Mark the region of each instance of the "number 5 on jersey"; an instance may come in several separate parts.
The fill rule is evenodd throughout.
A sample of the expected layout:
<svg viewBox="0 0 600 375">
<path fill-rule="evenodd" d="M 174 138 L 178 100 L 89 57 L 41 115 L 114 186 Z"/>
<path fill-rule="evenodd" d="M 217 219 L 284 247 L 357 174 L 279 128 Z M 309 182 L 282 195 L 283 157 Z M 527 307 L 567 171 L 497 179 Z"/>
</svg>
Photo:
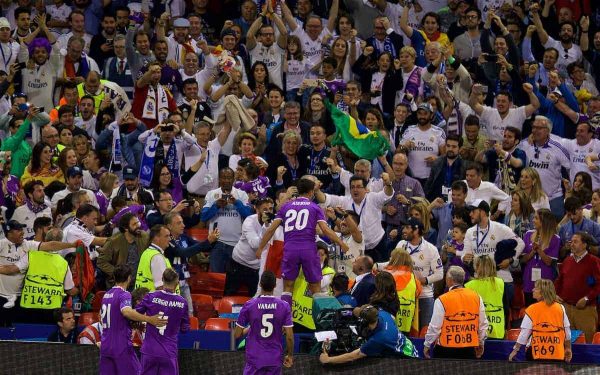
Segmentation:
<svg viewBox="0 0 600 375">
<path fill-rule="evenodd" d="M 263 314 L 262 317 L 262 322 L 261 335 L 263 338 L 267 338 L 271 336 L 273 332 L 273 325 L 271 321 L 273 319 L 274 315 L 275 314 Z"/>
</svg>

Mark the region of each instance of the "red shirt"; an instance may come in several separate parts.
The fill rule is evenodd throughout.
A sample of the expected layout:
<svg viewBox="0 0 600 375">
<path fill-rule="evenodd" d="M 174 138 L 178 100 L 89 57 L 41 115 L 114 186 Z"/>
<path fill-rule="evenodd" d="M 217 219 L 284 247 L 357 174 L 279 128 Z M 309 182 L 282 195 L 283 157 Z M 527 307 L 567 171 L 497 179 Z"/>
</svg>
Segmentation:
<svg viewBox="0 0 600 375">
<path fill-rule="evenodd" d="M 562 264 L 560 272 L 555 284 L 557 295 L 561 297 L 567 304 L 575 305 L 582 297 L 588 296 L 588 305 L 596 305 L 596 299 L 600 292 L 600 260 L 595 256 L 587 253 L 578 263 L 573 256 L 568 256 Z"/>
<path fill-rule="evenodd" d="M 154 128 L 158 124 L 158 109 L 156 106 L 155 110 L 156 116 L 155 114 L 156 120 L 142 118 L 143 114 L 144 105 L 148 94 L 148 86 L 140 88 L 136 85 L 135 87 L 131 112 L 136 118 L 140 120 L 145 124 L 148 129 Z M 166 90 L 169 112 L 177 112 L 177 106 L 175 101 L 170 91 Z M 155 90 L 156 96 L 158 96 L 158 90 Z M 156 102 L 158 102 L 158 98 L 156 98 Z"/>
</svg>

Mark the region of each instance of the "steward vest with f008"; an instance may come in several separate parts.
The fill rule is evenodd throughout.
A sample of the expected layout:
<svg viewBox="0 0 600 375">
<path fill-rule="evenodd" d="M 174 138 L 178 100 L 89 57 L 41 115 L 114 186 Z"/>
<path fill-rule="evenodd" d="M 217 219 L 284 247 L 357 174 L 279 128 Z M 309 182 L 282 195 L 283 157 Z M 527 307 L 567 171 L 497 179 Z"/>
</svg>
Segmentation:
<svg viewBox="0 0 600 375">
<path fill-rule="evenodd" d="M 160 256 L 164 259 L 167 268 L 172 268 L 170 261 L 164 255 L 164 254 L 157 249 L 153 247 L 149 247 L 143 252 L 138 265 L 138 269 L 136 274 L 135 285 L 135 289 L 143 287 L 148 288 L 151 292 L 156 290 L 152 273 L 151 266 L 151 261 L 154 256 Z M 180 294 L 180 289 L 178 285 L 176 292 Z"/>
<path fill-rule="evenodd" d="M 565 333 L 563 309 L 561 305 L 556 302 L 549 306 L 543 301 L 530 305 L 524 313 L 532 320 L 531 346 L 532 352 L 532 357 L 536 360 L 543 360 L 547 359 L 554 360 L 564 360 L 564 346 L 566 334 Z"/>
<path fill-rule="evenodd" d="M 316 327 L 313 318 L 312 308 L 313 304 L 313 298 L 308 294 L 309 290 L 307 281 L 305 279 L 303 272 L 300 272 L 298 277 L 295 282 L 292 297 L 292 314 L 293 322 L 300 324 L 305 327 L 314 330 Z M 333 274 L 336 272 L 330 267 L 325 267 L 322 271 L 322 276 Z"/>
<path fill-rule="evenodd" d="M 21 297 L 20 306 L 24 308 L 47 309 L 56 309 L 61 307 L 64 298 L 66 294 L 64 290 L 64 280 L 68 270 L 68 263 L 61 255 L 38 251 L 29 251 L 28 255 L 29 264 Z"/>
<path fill-rule="evenodd" d="M 453 348 L 458 348 L 475 347 L 479 346 L 479 316 L 480 298 L 478 294 L 472 290 L 464 288 L 455 288 L 440 296 L 439 299 L 443 306 L 445 311 L 439 339 L 439 344 L 444 347 Z"/>
<path fill-rule="evenodd" d="M 396 321 L 398 329 L 402 332 L 410 332 L 415 313 L 417 300 L 416 295 L 417 285 L 415 277 L 412 272 L 391 272 L 396 283 L 396 287 L 399 300 L 399 310 L 396 316 Z M 405 281 L 408 277 L 409 281 Z"/>
<path fill-rule="evenodd" d="M 505 334 L 504 313 L 503 303 L 504 283 L 502 279 L 496 277 L 492 280 L 488 279 L 474 279 L 465 284 L 465 288 L 473 290 L 480 295 L 484 303 L 486 315 L 489 324 L 488 329 L 488 338 L 503 339 Z"/>
</svg>

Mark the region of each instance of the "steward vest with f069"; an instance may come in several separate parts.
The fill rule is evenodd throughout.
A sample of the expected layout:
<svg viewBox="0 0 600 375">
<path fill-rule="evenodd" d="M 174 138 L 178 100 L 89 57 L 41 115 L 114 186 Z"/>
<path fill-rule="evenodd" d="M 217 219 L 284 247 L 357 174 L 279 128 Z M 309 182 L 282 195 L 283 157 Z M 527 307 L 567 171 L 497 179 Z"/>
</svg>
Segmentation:
<svg viewBox="0 0 600 375">
<path fill-rule="evenodd" d="M 546 359 L 555 360 L 564 360 L 564 346 L 566 334 L 565 333 L 563 309 L 561 305 L 556 302 L 549 306 L 543 301 L 530 305 L 526 310 L 525 313 L 532 321 L 531 347 L 532 351 L 532 357 L 536 360 L 542 360 Z"/>
<path fill-rule="evenodd" d="M 397 328 L 402 332 L 410 332 L 413 320 L 415 317 L 416 304 L 417 300 L 416 295 L 417 285 L 415 277 L 412 272 L 390 271 L 395 280 L 399 303 L 400 308 L 396 317 Z"/>
<path fill-rule="evenodd" d="M 439 339 L 439 344 L 444 347 L 453 348 L 458 348 L 475 347 L 479 346 L 479 316 L 480 298 L 478 294 L 472 290 L 464 288 L 455 288 L 440 296 L 439 299 L 443 306 L 445 311 Z"/>
<path fill-rule="evenodd" d="M 151 266 L 151 261 L 154 256 L 160 256 L 164 259 L 167 268 L 172 268 L 170 261 L 166 258 L 162 252 L 155 248 L 151 246 L 143 252 L 138 265 L 138 269 L 136 274 L 135 285 L 135 289 L 143 287 L 148 288 L 151 292 L 156 290 L 152 273 Z M 178 285 L 176 292 L 180 294 L 180 289 Z"/>
<path fill-rule="evenodd" d="M 24 308 L 47 309 L 56 309 L 61 307 L 64 298 L 66 294 L 64 290 L 64 280 L 68 270 L 68 263 L 61 255 L 38 251 L 29 251 L 28 255 L 29 264 L 21 297 L 20 306 Z"/>
<path fill-rule="evenodd" d="M 304 276 L 303 272 L 300 272 L 298 277 L 295 282 L 292 297 L 292 314 L 293 322 L 300 324 L 305 327 L 313 330 L 316 328 L 314 323 L 312 310 L 313 302 L 312 296 L 308 295 L 308 284 Z M 325 267 L 322 271 L 322 276 L 333 274 L 336 272 L 330 267 Z"/>
<path fill-rule="evenodd" d="M 489 324 L 488 329 L 488 338 L 503 339 L 505 334 L 504 313 L 503 303 L 504 283 L 502 279 L 495 277 L 493 280 L 489 279 L 474 279 L 465 284 L 465 288 L 473 290 L 480 295 L 484 303 L 486 315 Z"/>
</svg>

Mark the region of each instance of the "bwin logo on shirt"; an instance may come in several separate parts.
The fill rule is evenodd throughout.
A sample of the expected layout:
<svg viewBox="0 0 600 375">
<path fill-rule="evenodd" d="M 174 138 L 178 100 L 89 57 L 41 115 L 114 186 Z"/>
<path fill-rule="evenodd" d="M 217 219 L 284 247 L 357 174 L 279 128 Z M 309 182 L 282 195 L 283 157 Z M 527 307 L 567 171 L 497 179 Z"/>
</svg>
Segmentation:
<svg viewBox="0 0 600 375">
<path fill-rule="evenodd" d="M 538 169 L 549 169 L 549 164 L 551 163 L 542 161 L 540 162 L 536 162 L 532 160 L 530 160 L 529 163 L 529 167 L 532 167 Z M 548 155 L 547 155 L 548 157 L 550 156 Z"/>
</svg>

